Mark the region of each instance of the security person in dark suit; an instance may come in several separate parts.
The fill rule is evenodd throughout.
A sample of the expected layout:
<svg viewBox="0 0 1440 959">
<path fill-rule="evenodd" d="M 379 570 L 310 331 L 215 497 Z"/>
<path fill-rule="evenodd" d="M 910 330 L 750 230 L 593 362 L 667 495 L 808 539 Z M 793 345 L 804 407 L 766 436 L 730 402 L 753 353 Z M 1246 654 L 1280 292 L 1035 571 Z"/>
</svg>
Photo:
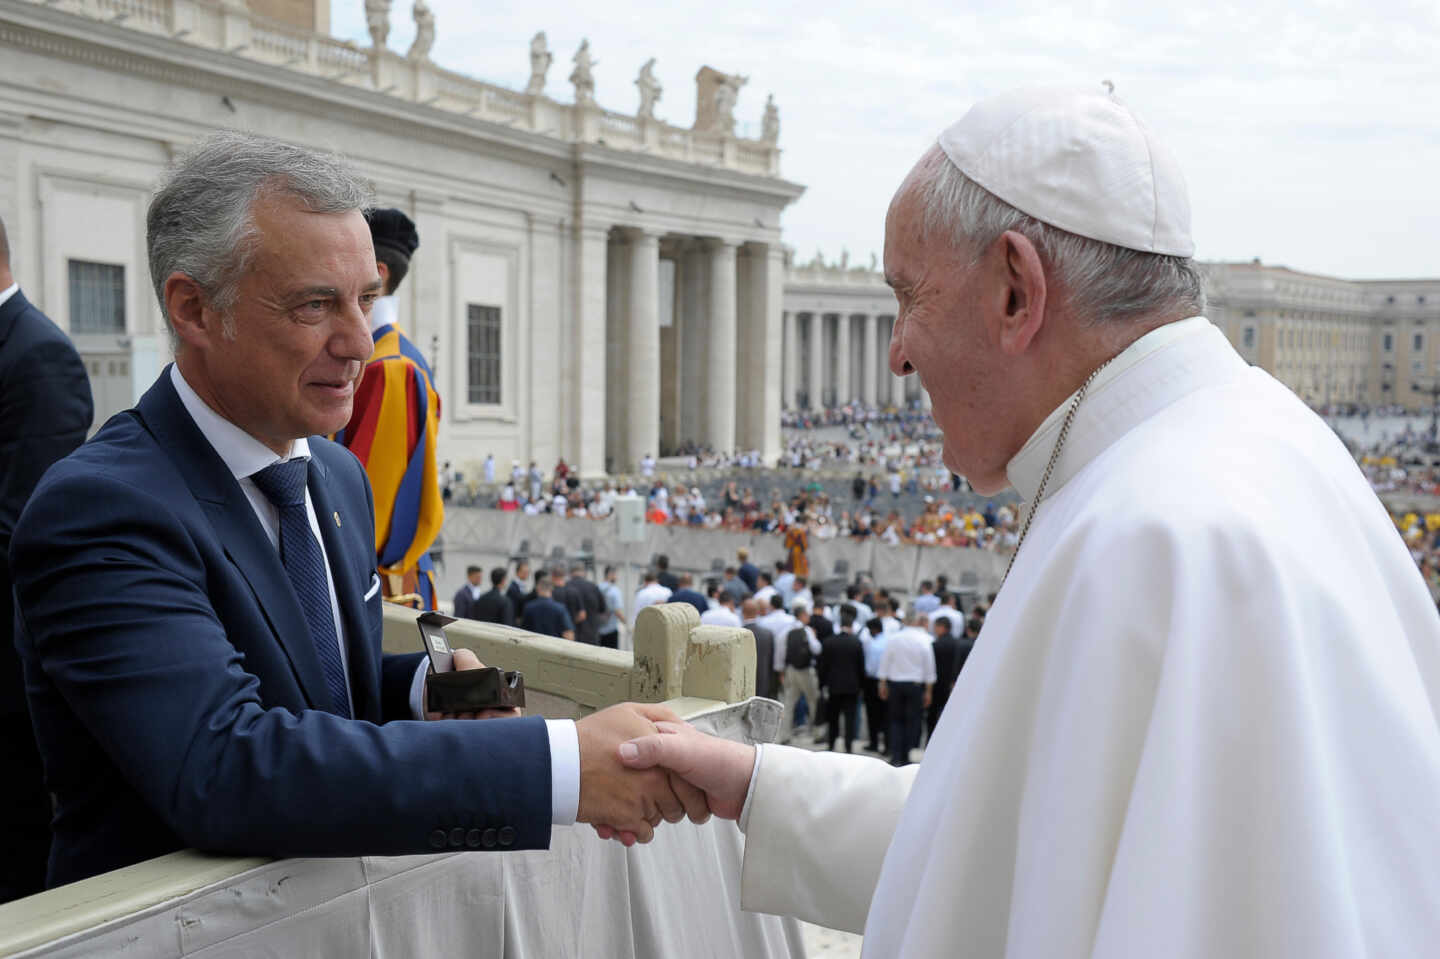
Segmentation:
<svg viewBox="0 0 1440 959">
<path fill-rule="evenodd" d="M 489 572 L 492 588 L 473 601 L 470 608 L 470 617 L 479 621 L 495 623 L 507 626 L 515 626 L 515 620 L 512 606 L 504 591 L 507 574 L 505 567 L 496 567 Z"/>
<path fill-rule="evenodd" d="M 43 891 L 50 843 L 51 806 L 25 700 L 19 663 L 13 641 L 12 579 L 8 556 L 12 531 L 24 505 L 45 469 L 81 445 L 93 419 L 91 391 L 84 365 L 68 337 L 22 295 L 10 269 L 9 245 L 4 223 L 0 221 L 0 770 L 4 771 L 7 786 L 0 793 L 0 903 Z"/>
<path fill-rule="evenodd" d="M 479 597 L 476 593 L 482 582 L 483 569 L 479 566 L 471 565 L 466 568 L 467 581 L 456 592 L 452 600 L 452 614 L 457 618 L 464 618 L 475 619 L 474 606 Z"/>
<path fill-rule="evenodd" d="M 844 722 L 846 752 L 853 752 L 858 715 L 858 700 L 865 674 L 864 651 L 860 640 L 855 633 L 855 612 L 853 606 L 846 605 L 841 609 L 841 630 L 823 639 L 818 664 L 818 675 L 821 688 L 827 693 L 829 708 L 827 739 L 829 749 L 834 750 L 842 718 Z M 812 621 L 822 617 L 812 617 Z"/>
<path fill-rule="evenodd" d="M 576 640 L 591 645 L 599 645 L 599 627 L 604 619 L 607 606 L 604 595 L 596 584 L 587 578 L 584 564 L 575 564 L 570 571 L 570 578 L 566 585 L 567 592 L 578 601 L 583 611 L 583 616 L 576 624 Z"/>
<path fill-rule="evenodd" d="M 951 632 L 951 622 L 945 617 L 937 617 L 932 627 L 934 636 L 933 647 L 936 666 L 936 681 L 932 698 L 926 717 L 927 737 L 932 736 L 948 698 L 969 647 L 965 647 L 962 655 L 961 641 Z"/>
</svg>

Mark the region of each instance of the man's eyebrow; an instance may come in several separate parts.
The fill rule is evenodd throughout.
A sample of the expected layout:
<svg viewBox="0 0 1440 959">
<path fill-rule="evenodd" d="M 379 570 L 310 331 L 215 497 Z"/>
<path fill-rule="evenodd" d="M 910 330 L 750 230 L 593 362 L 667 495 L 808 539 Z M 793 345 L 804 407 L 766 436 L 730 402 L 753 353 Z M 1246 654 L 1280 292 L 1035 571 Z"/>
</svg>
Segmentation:
<svg viewBox="0 0 1440 959">
<path fill-rule="evenodd" d="M 310 286 L 295 291 L 292 295 L 293 299 L 334 298 L 338 296 L 338 291 L 335 287 L 325 286 Z"/>
<path fill-rule="evenodd" d="M 362 288 L 362 293 L 383 289 L 383 281 L 378 275 L 375 279 Z"/>
</svg>

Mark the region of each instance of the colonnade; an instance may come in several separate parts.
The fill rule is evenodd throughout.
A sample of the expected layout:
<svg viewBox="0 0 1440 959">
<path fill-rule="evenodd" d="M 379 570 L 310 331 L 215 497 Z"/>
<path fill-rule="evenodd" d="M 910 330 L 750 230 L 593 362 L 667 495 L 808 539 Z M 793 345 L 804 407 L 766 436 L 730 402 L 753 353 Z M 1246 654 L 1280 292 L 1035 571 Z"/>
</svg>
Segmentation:
<svg viewBox="0 0 1440 959">
<path fill-rule="evenodd" d="M 895 317 L 889 314 L 786 311 L 782 319 L 783 329 L 781 403 L 784 409 L 816 411 L 858 402 L 871 407 L 902 407 L 917 401 L 926 409 L 930 401 L 915 376 L 897 377 L 889 371 L 889 352 Z"/>
<path fill-rule="evenodd" d="M 692 237 L 626 228 L 608 231 L 604 251 L 604 387 L 599 416 L 593 408 L 581 411 L 599 426 L 606 467 L 613 472 L 633 471 L 645 456 L 655 456 L 692 444 L 724 452 L 755 449 L 771 460 L 779 453 L 781 300 L 784 277 L 783 253 L 778 245 L 712 237 Z"/>
</svg>

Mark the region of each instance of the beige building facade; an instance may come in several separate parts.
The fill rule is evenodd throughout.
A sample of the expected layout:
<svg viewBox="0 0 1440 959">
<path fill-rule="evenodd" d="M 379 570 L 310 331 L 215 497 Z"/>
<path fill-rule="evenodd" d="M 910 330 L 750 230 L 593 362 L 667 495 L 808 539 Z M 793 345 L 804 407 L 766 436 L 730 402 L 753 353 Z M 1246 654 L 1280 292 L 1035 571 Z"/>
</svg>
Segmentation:
<svg viewBox="0 0 1440 959">
<path fill-rule="evenodd" d="M 171 358 L 163 320 L 152 293 L 144 249 L 144 216 L 150 193 L 166 164 L 195 141 L 218 128 L 239 128 L 343 152 L 374 182 L 380 203 L 409 213 L 422 240 L 399 296 L 401 326 L 432 363 L 443 400 L 440 457 L 460 464 L 493 454 L 499 463 L 567 460 L 588 477 L 629 469 L 668 438 L 779 455 L 783 255 L 779 215 L 804 189 L 779 176 L 778 113 L 768 105 L 759 140 L 735 136 L 735 94 L 743 80 L 705 67 L 697 77 L 705 110 L 689 128 L 655 118 L 659 88 L 648 66 L 639 67 L 640 109 L 628 114 L 595 103 L 588 45 L 576 52 L 568 84 L 549 75 L 555 59 L 542 32 L 530 40 L 531 83 L 525 92 L 504 89 L 442 68 L 428 59 L 436 25 L 424 4 L 416 4 L 417 41 L 404 56 L 384 47 L 389 15 L 372 10 L 369 48 L 329 37 L 329 3 L 227 0 L 0 0 L 0 213 L 9 228 L 14 271 L 26 293 L 77 341 L 94 380 L 98 421 L 134 403 Z"/>
<path fill-rule="evenodd" d="M 1263 367 L 1309 404 L 1400 405 L 1411 411 L 1429 408 L 1433 401 L 1428 391 L 1440 385 L 1440 278 L 1413 280 L 1345 280 L 1252 261 L 1247 263 L 1205 263 L 1210 318 L 1225 331 L 1238 351 L 1252 364 Z"/>
</svg>

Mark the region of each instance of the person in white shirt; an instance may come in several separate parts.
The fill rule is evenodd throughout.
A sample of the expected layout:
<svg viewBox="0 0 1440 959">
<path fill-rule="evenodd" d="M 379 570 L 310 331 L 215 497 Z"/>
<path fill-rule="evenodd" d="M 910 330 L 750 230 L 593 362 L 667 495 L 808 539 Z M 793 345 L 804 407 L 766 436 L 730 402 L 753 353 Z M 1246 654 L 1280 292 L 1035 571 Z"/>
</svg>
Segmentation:
<svg viewBox="0 0 1440 959">
<path fill-rule="evenodd" d="M 660 585 L 657 580 L 657 573 L 652 569 L 647 569 L 643 575 L 642 587 L 636 593 L 633 600 L 630 621 L 632 625 L 636 623 L 640 610 L 648 606 L 666 602 L 673 592 L 668 588 Z"/>
<path fill-rule="evenodd" d="M 768 599 L 769 611 L 760 617 L 758 621 L 760 625 L 769 630 L 774 635 L 777 646 L 783 645 L 783 639 L 796 622 L 793 616 L 786 610 L 783 601 L 777 593 L 773 593 Z M 777 665 L 776 672 L 783 672 L 782 667 Z"/>
<path fill-rule="evenodd" d="M 878 671 L 879 695 L 887 704 L 889 727 L 888 739 L 894 767 L 909 764 L 909 751 L 919 745 L 923 712 L 930 704 L 936 677 L 933 638 L 928 630 L 928 615 L 912 610 L 905 626 L 888 637 Z"/>
<path fill-rule="evenodd" d="M 775 589 L 779 592 L 787 608 L 791 606 L 794 599 L 795 575 L 785 563 L 777 563 L 778 576 L 774 580 Z"/>
<path fill-rule="evenodd" d="M 495 464 L 493 454 L 487 454 L 483 464 L 483 477 L 486 484 L 493 484 L 495 480 Z"/>
<path fill-rule="evenodd" d="M 819 684 L 815 666 L 822 647 L 810 625 L 811 611 L 804 602 L 797 602 L 792 608 L 792 616 L 786 629 L 775 633 L 774 667 L 782 676 L 782 701 L 784 708 L 780 732 L 780 742 L 789 742 L 794 731 L 795 709 L 800 697 L 804 695 L 808 708 L 804 737 L 812 738 L 821 718 L 817 715 L 820 703 Z"/>
<path fill-rule="evenodd" d="M 771 596 L 778 595 L 778 591 L 773 584 L 771 576 L 768 572 L 762 571 L 757 574 L 757 588 L 752 598 L 761 604 L 763 608 L 769 608 Z M 782 609 L 784 604 L 782 595 L 781 600 Z"/>
<path fill-rule="evenodd" d="M 735 609 L 735 599 L 731 593 L 722 589 L 711 598 L 713 606 L 699 617 L 702 625 L 709 625 L 742 627 L 743 623 Z"/>
<path fill-rule="evenodd" d="M 953 593 L 946 593 L 941 604 L 929 613 L 928 624 L 931 629 L 937 620 L 943 618 L 949 621 L 951 629 L 951 635 L 958 637 L 964 635 L 964 615 L 957 607 L 957 602 Z"/>
<path fill-rule="evenodd" d="M 647 478 L 651 478 L 655 475 L 656 461 L 648 452 L 642 458 L 640 462 L 641 475 Z"/>
</svg>

